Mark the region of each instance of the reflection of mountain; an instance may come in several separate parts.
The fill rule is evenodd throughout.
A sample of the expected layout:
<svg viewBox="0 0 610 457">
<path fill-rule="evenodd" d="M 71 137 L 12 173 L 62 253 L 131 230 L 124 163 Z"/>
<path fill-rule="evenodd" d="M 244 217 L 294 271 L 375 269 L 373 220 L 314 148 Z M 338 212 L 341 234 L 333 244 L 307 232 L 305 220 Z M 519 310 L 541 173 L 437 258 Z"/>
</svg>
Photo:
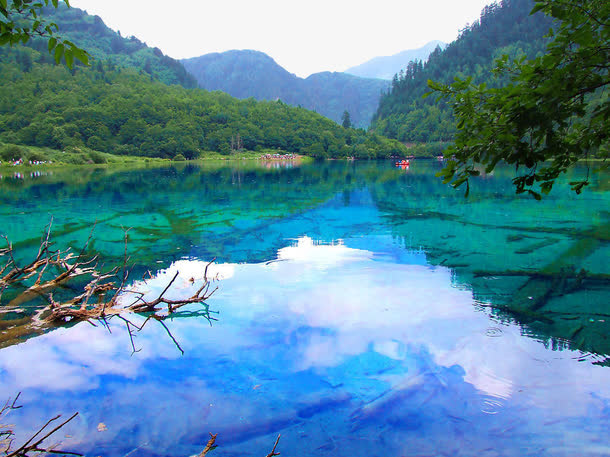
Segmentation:
<svg viewBox="0 0 610 457">
<path fill-rule="evenodd" d="M 538 204 L 511 194 L 510 176 L 499 169 L 494 176 L 475 181 L 469 200 L 441 184 L 432 174 L 437 164 L 417 162 L 407 172 L 375 163 L 351 163 L 337 162 L 280 170 L 269 170 L 249 165 L 163 168 L 121 172 L 104 170 L 71 172 L 70 180 L 59 172 L 21 183 L 4 179 L 0 225 L 18 249 L 37 248 L 41 231 L 52 210 L 54 217 L 54 238 L 60 246 L 80 246 L 88 236 L 92 220 L 97 219 L 93 249 L 103 254 L 106 265 L 120 264 L 123 254 L 123 227 L 130 227 L 129 251 L 135 265 L 134 279 L 144 270 L 159 269 L 185 256 L 236 263 L 270 261 L 289 239 L 306 235 L 326 241 L 365 236 L 389 230 L 408 247 L 421 250 L 427 262 L 453 269 L 456 281 L 471 289 L 478 299 L 495 306 L 486 310 L 505 320 L 515 319 L 524 325 L 524 331 L 559 348 L 567 346 L 606 356 L 610 353 L 610 321 L 606 307 L 609 289 L 607 193 L 603 194 L 603 177 L 592 183 L 590 192 L 575 199 L 559 191 Z M 406 254 L 393 251 L 399 261 Z M 12 211 L 15 206 L 28 211 Z"/>
</svg>

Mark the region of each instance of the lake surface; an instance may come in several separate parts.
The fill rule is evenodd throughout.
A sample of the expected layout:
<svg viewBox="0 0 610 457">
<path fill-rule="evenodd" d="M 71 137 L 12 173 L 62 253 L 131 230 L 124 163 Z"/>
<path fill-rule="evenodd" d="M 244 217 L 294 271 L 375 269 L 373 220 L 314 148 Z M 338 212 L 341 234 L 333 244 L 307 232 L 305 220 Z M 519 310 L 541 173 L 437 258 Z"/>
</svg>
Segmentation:
<svg viewBox="0 0 610 457">
<path fill-rule="evenodd" d="M 541 202 L 514 194 L 507 168 L 472 182 L 470 197 L 443 185 L 433 176 L 442 164 L 417 160 L 405 171 L 387 162 L 331 162 L 300 166 L 279 163 L 193 166 L 131 170 L 83 170 L 2 176 L 0 183 L 0 232 L 9 236 L 21 258 L 36 250 L 44 227 L 53 216 L 53 239 L 59 247 L 82 246 L 96 221 L 92 245 L 106 267 L 122 263 L 124 230 L 130 227 L 128 249 L 135 279 L 150 269 L 153 279 L 132 286 L 158 295 L 178 269 L 180 275 L 168 296 L 188 296 L 210 260 L 218 291 L 206 302 L 216 319 L 211 325 L 195 305 L 166 323 L 184 355 L 160 325 L 147 325 L 135 338 L 135 354 L 123 321 L 109 320 L 109 329 L 86 323 L 19 336 L 8 321 L 27 320 L 36 304 L 0 316 L 0 401 L 20 393 L 22 408 L 9 413 L 20 443 L 54 415 L 80 415 L 56 436 L 62 448 L 96 456 L 189 456 L 201 452 L 211 433 L 218 433 L 218 456 L 263 456 L 269 453 L 279 433 L 281 456 L 610 456 L 610 188 L 608 174 L 593 176 L 591 185 L 578 197 L 562 182 Z M 564 180 L 586 173 L 583 167 Z"/>
</svg>

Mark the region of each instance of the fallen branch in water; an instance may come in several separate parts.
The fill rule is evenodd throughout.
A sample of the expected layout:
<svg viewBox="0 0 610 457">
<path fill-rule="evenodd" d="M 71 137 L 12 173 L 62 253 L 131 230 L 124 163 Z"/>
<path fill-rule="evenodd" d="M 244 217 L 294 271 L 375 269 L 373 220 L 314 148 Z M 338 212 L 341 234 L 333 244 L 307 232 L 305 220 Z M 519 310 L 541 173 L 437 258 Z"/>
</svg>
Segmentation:
<svg viewBox="0 0 610 457">
<path fill-rule="evenodd" d="M 176 316 L 178 310 L 189 304 L 201 304 L 204 308 L 202 314 L 210 323 L 214 320 L 205 301 L 213 295 L 217 288 L 211 289 L 212 282 L 208 276 L 208 271 L 215 258 L 206 265 L 201 285 L 193 295 L 185 298 L 171 299 L 164 297 L 179 275 L 178 270 L 161 293 L 154 299 L 146 299 L 143 292 L 126 288 L 130 272 L 128 266 L 129 258 L 127 254 L 128 235 L 129 229 L 124 232 L 125 253 L 122 267 L 116 267 L 106 272 L 99 272 L 96 255 L 89 259 L 84 258 L 93 236 L 93 228 L 79 254 L 75 255 L 68 249 L 64 251 L 51 249 L 51 220 L 42 237 L 38 252 L 33 260 L 21 268 L 14 257 L 13 246 L 5 236 L 7 247 L 0 250 L 0 259 L 7 258 L 6 263 L 0 269 L 0 305 L 3 292 L 11 287 L 11 299 L 4 309 L 9 311 L 14 310 L 20 305 L 38 298 L 46 300 L 47 304 L 39 309 L 29 324 L 33 332 L 35 326 L 44 327 L 71 322 L 86 321 L 94 325 L 98 321 L 108 328 L 107 320 L 119 316 L 125 321 L 134 352 L 138 352 L 134 343 L 134 331 L 139 331 L 151 320 L 155 320 L 161 324 L 180 351 L 184 352 L 163 321 L 171 316 Z M 63 286 L 70 280 L 87 275 L 91 279 L 83 288 L 81 293 L 70 298 L 55 300 L 53 293 L 58 287 Z M 130 314 L 139 314 L 147 316 L 144 323 L 139 326 L 125 317 Z M 118 278 L 120 270 L 123 274 Z"/>
<path fill-rule="evenodd" d="M 202 452 L 197 455 L 197 457 L 202 457 L 206 456 L 208 452 L 216 448 L 215 442 L 218 434 L 214 434 L 210 433 L 210 438 L 206 446 Z M 275 452 L 280 439 L 281 435 L 278 435 L 274 445 L 270 453 L 268 453 L 266 457 L 272 457 L 279 456 L 281 452 Z"/>
<path fill-rule="evenodd" d="M 275 452 L 281 436 L 281 434 L 278 434 L 278 436 L 272 449 L 272 451 L 265 457 L 272 457 L 280 455 L 280 453 L 279 452 Z"/>
<path fill-rule="evenodd" d="M 216 448 L 215 442 L 216 440 L 217 434 L 214 434 L 210 433 L 210 438 L 205 448 L 204 449 L 197 457 L 202 457 L 206 456 L 208 452 Z"/>
<path fill-rule="evenodd" d="M 96 274 L 95 268 L 96 256 L 86 262 L 82 260 L 85 251 L 91 239 L 92 231 L 80 254 L 74 255 L 69 248 L 63 251 L 51 249 L 52 245 L 50 238 L 52 223 L 52 219 L 43 234 L 38 251 L 34 259 L 24 266 L 20 267 L 14 257 L 13 247 L 6 236 L 2 236 L 8 246 L 0 251 L 0 258 L 6 257 L 7 261 L 0 269 L 0 300 L 4 291 L 9 287 L 23 286 L 26 289 L 8 303 L 8 307 L 14 307 L 43 295 L 66 283 L 69 279 L 89 274 Z M 26 280 L 37 276 L 33 284 L 27 285 Z"/>
<path fill-rule="evenodd" d="M 0 437 L 6 437 L 0 443 L 0 450 L 5 457 L 26 457 L 35 453 L 41 453 L 82 456 L 82 454 L 74 452 L 57 450 L 52 447 L 42 447 L 44 441 L 63 427 L 77 416 L 78 411 L 69 418 L 42 435 L 49 426 L 59 419 L 62 415 L 58 415 L 48 421 L 20 447 L 12 451 L 11 449 L 14 438 L 14 432 L 11 428 L 3 432 L 0 430 Z M 0 412 L 0 418 L 9 411 L 21 408 L 21 406 L 16 406 L 15 404 L 20 394 L 18 394 L 13 401 L 9 398 Z M 0 429 L 4 426 L 0 425 Z"/>
</svg>

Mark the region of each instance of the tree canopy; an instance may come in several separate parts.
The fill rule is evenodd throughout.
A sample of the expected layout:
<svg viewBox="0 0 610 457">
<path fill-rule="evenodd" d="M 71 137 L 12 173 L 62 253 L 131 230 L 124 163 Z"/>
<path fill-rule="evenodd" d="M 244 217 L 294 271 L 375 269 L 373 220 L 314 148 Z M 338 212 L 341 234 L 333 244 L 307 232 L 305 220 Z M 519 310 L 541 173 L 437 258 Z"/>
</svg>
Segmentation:
<svg viewBox="0 0 610 457">
<path fill-rule="evenodd" d="M 515 165 L 518 172 L 513 180 L 517 193 L 527 192 L 539 199 L 551 190 L 556 178 L 579 160 L 595 156 L 602 160 L 598 169 L 607 167 L 606 161 L 610 148 L 608 122 L 610 115 L 610 102 L 606 89 L 610 83 L 610 3 L 596 0 L 537 0 L 531 14 L 541 11 L 559 21 L 557 31 L 550 30 L 549 35 L 552 39 L 545 54 L 533 59 L 502 57 L 496 61 L 495 74 L 509 77 L 509 83 L 498 88 L 491 88 L 484 84 L 473 84 L 473 77 L 456 77 L 452 85 L 429 81 L 429 86 L 452 105 L 458 128 L 453 144 L 446 152 L 449 162 L 439 175 L 456 187 L 466 183 L 468 193 L 468 178 L 481 174 L 481 167 L 489 174 L 500 160 Z M 583 180 L 571 182 L 572 189 L 578 194 L 588 183 L 588 176 Z"/>
<path fill-rule="evenodd" d="M 458 38 L 443 49 L 438 46 L 426 62 L 411 61 L 393 78 L 390 90 L 382 96 L 372 126 L 377 133 L 408 143 L 435 143 L 435 147 L 451 141 L 456 131 L 456 124 L 451 107 L 446 101 L 435 102 L 434 97 L 422 98 L 429 90 L 428 79 L 450 85 L 456 76 L 460 77 L 473 76 L 473 82 L 477 84 L 485 83 L 492 87 L 498 87 L 508 82 L 506 77 L 494 77 L 492 71 L 495 60 L 505 54 L 512 57 L 525 56 L 533 58 L 543 54 L 549 39 L 544 37 L 553 23 L 553 19 L 540 12 L 533 15 L 529 14 L 534 5 L 534 0 L 502 0 L 488 5 L 481 11 L 480 18 L 462 29 Z"/>
<path fill-rule="evenodd" d="M 407 153 L 403 144 L 363 130 L 346 129 L 316 113 L 277 102 L 257 102 L 253 99 L 239 100 L 222 93 L 179 87 L 176 83 L 188 87 L 192 86 L 181 64 L 165 56 L 157 49 L 151 49 L 134 37 L 124 38 L 106 28 L 101 19 L 59 3 L 46 6 L 40 3 L 42 9 L 34 12 L 56 22 L 64 36 L 88 48 L 96 62 L 87 68 L 75 63 L 70 70 L 57 63 L 56 55 L 48 54 L 47 36 L 39 37 L 33 24 L 27 32 L 29 37 L 25 46 L 0 46 L 0 73 L 4 77 L 0 95 L 0 142 L 50 148 L 69 152 L 85 161 L 92 157 L 91 152 L 100 151 L 121 155 L 173 158 L 183 156 L 189 160 L 213 151 L 230 155 L 235 139 L 239 138 L 239 149 L 258 151 L 268 149 L 283 150 L 321 158 L 355 156 L 361 158 L 387 157 Z"/>
<path fill-rule="evenodd" d="M 58 64 L 63 57 L 67 66 L 72 69 L 75 57 L 84 64 L 88 65 L 89 54 L 70 41 L 57 34 L 59 28 L 55 22 L 48 21 L 41 13 L 45 6 L 59 7 L 59 0 L 0 0 L 0 46 L 8 44 L 12 45 L 20 43 L 26 44 L 32 37 L 45 37 L 48 41 L 48 51 L 53 54 L 55 60 Z M 69 8 L 69 0 L 63 1 Z"/>
<path fill-rule="evenodd" d="M 239 100 L 220 92 L 209 92 L 199 89 L 188 89 L 175 85 L 169 86 L 154 80 L 140 68 L 122 68 L 107 60 L 99 60 L 91 67 L 76 66 L 71 70 L 55 63 L 45 50 L 27 47 L 0 49 L 0 74 L 4 75 L 0 94 L 0 142 L 28 145 L 70 151 L 84 151 L 88 149 L 121 155 L 172 158 L 180 154 L 188 159 L 199 157 L 210 151 L 230 155 L 232 140 L 238 136 L 244 150 L 278 149 L 321 158 L 353 156 L 361 158 L 387 157 L 406 154 L 406 147 L 397 141 L 358 129 L 347 129 L 320 115 L 302 108 L 291 107 L 281 102 L 259 102 L 252 99 Z"/>
</svg>

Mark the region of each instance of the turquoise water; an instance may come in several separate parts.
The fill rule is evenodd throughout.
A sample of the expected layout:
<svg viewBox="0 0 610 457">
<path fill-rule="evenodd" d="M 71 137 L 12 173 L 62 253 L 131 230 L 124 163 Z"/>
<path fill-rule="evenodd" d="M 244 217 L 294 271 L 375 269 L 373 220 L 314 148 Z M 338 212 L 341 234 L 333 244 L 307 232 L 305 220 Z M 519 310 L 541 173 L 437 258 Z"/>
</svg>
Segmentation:
<svg viewBox="0 0 610 457">
<path fill-rule="evenodd" d="M 214 166 L 131 170 L 100 170 L 17 177 L 9 175 L 0 179 L 0 231 L 9 237 L 22 258 L 36 248 L 43 228 L 53 217 L 53 238 L 59 247 L 83 245 L 95 223 L 92 249 L 101 253 L 101 262 L 108 266 L 122 262 L 124 229 L 130 228 L 128 246 L 133 279 L 150 269 L 154 279 L 129 285 L 158 295 L 178 269 L 180 275 L 170 293 L 175 297 L 190 295 L 207 262 L 216 257 L 212 272 L 219 289 L 207 302 L 216 320 L 212 325 L 192 307 L 166 324 L 184 352 L 184 356 L 161 326 L 148 325 L 136 336 L 134 354 L 124 322 L 109 320 L 110 330 L 85 323 L 27 334 L 13 332 L 32 312 L 37 303 L 5 315 L 0 331 L 0 384 L 5 398 L 20 392 L 23 408 L 11 412 L 10 420 L 23 438 L 56 414 L 80 413 L 56 438 L 64 448 L 96 456 L 188 456 L 201 452 L 211 432 L 218 433 L 216 455 L 260 456 L 269 453 L 279 433 L 281 455 L 386 456 L 610 456 L 610 351 L 609 266 L 610 217 L 608 175 L 596 175 L 584 195 L 574 196 L 563 183 L 541 202 L 514 195 L 507 168 L 473 182 L 470 198 L 443 185 L 433 176 L 440 163 L 417 161 L 407 170 L 395 169 L 391 163 L 331 162 L 298 167 Z"/>
</svg>

